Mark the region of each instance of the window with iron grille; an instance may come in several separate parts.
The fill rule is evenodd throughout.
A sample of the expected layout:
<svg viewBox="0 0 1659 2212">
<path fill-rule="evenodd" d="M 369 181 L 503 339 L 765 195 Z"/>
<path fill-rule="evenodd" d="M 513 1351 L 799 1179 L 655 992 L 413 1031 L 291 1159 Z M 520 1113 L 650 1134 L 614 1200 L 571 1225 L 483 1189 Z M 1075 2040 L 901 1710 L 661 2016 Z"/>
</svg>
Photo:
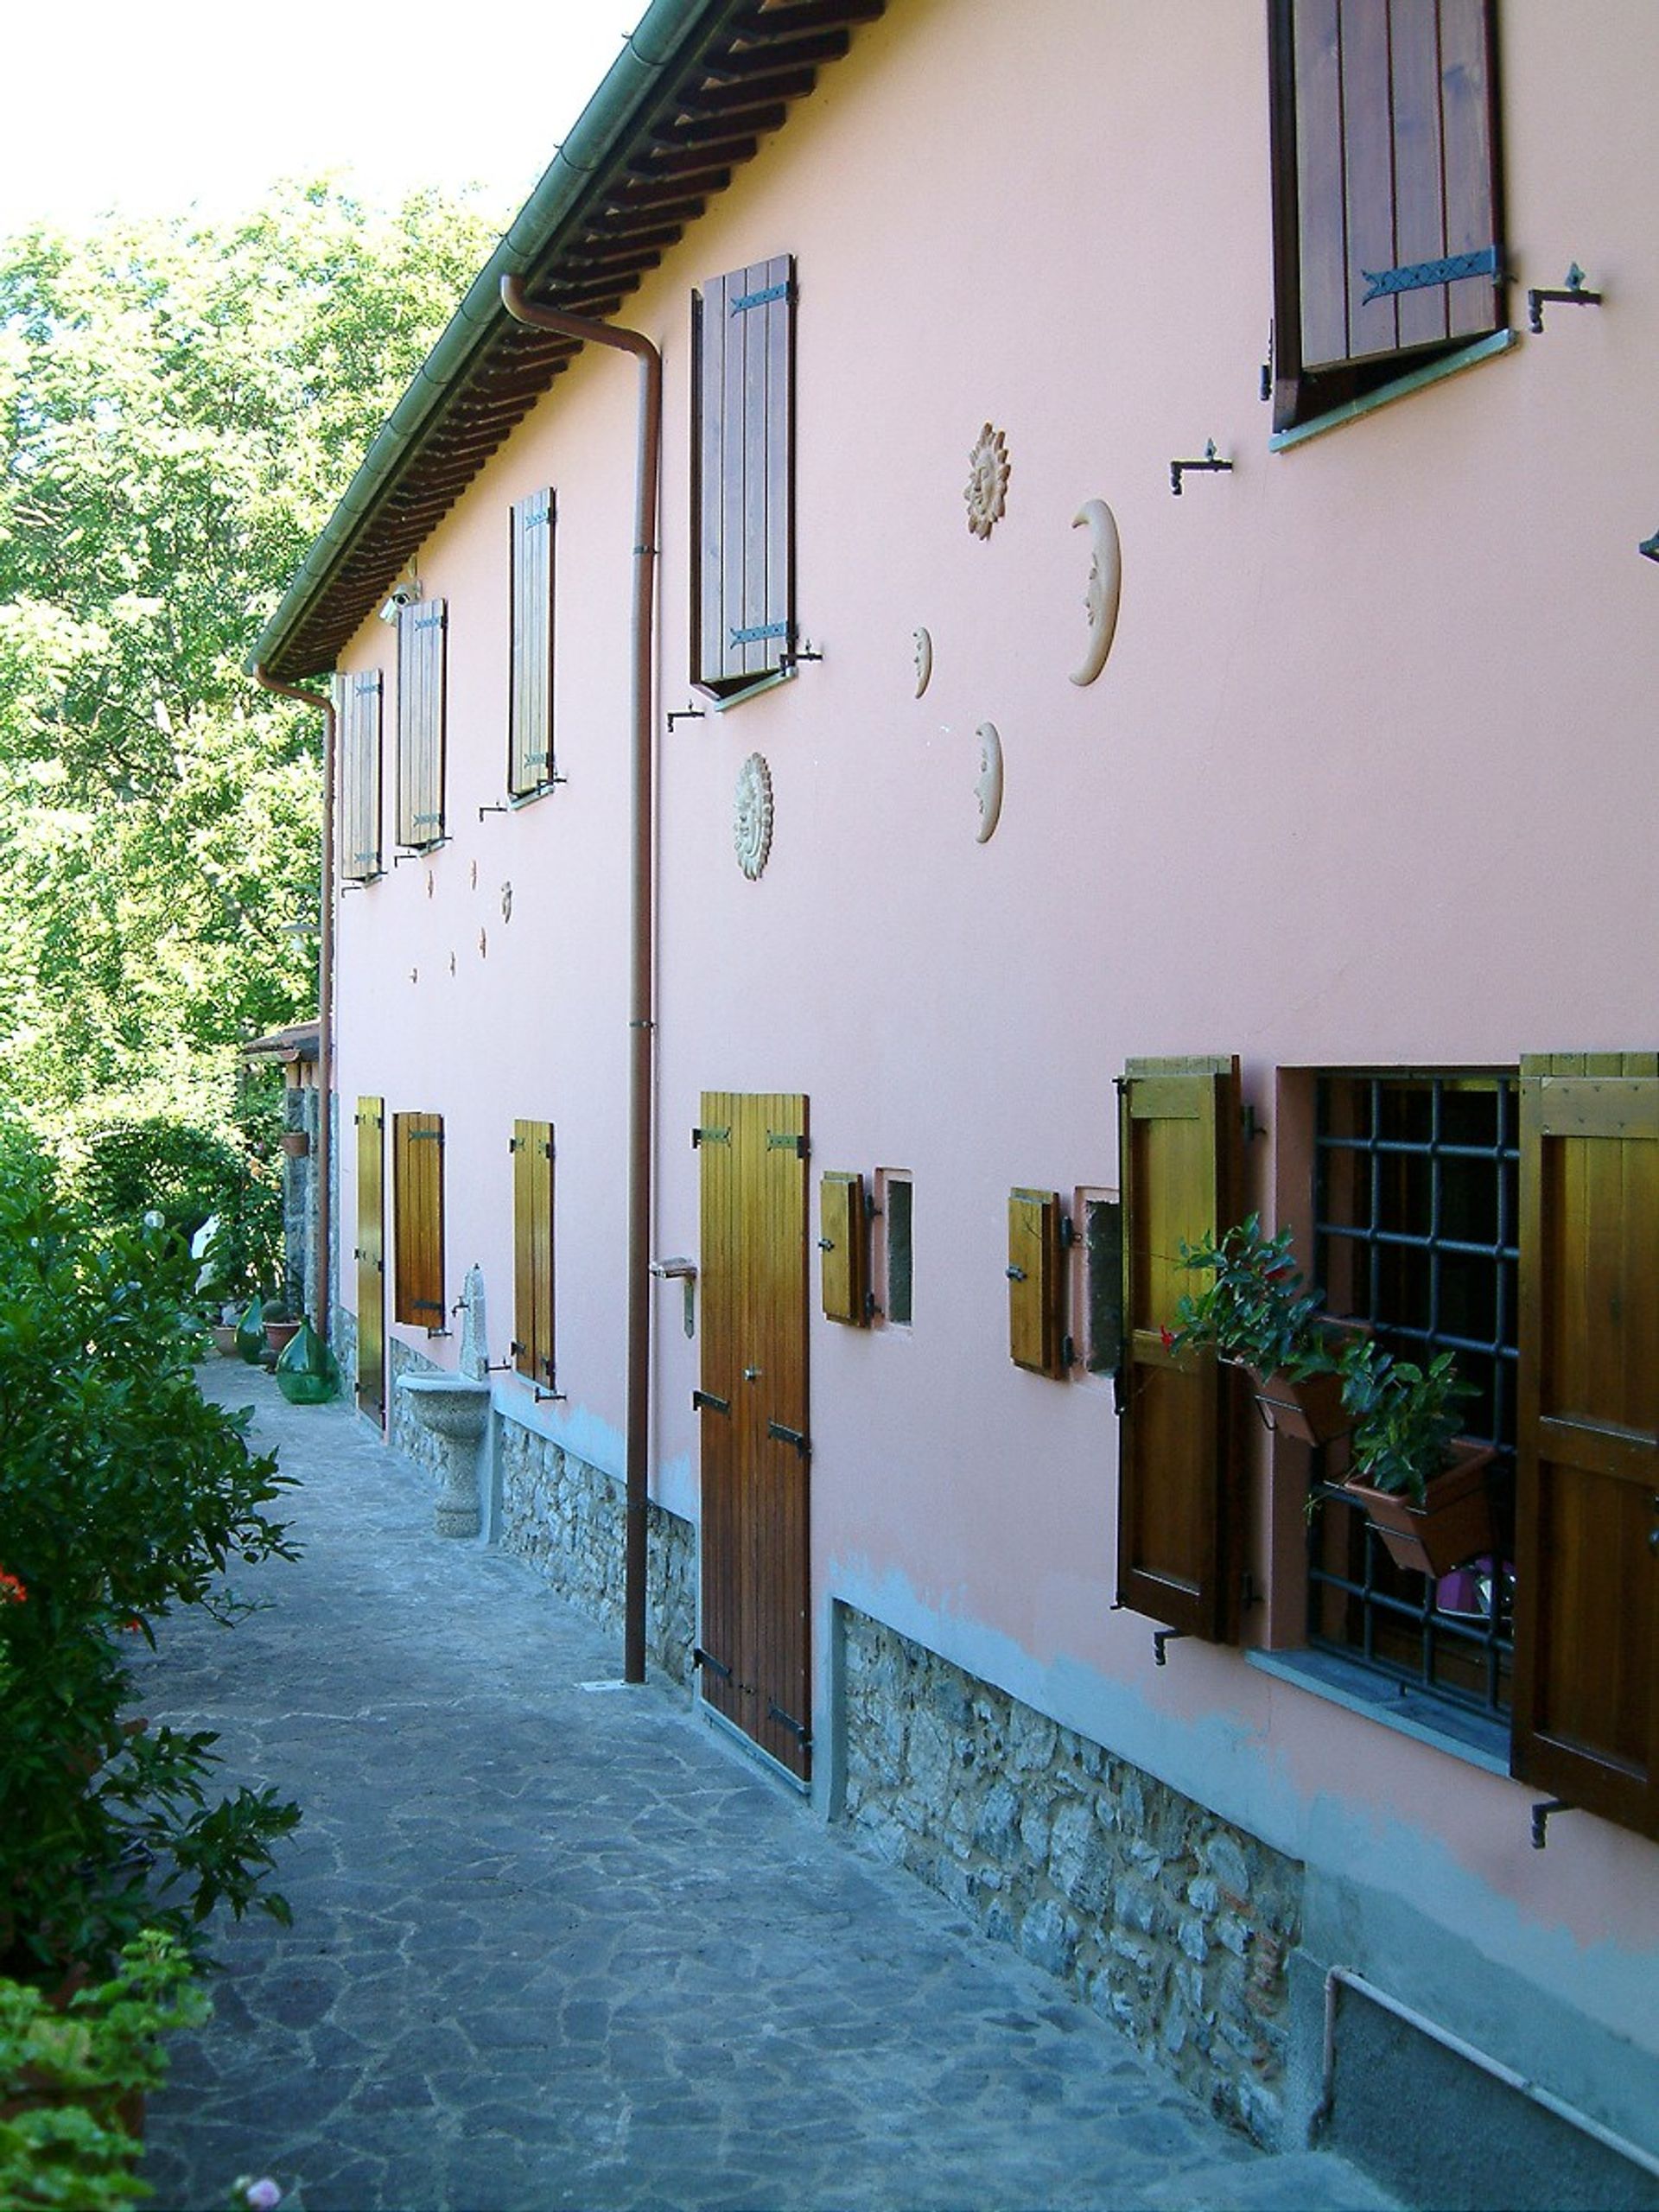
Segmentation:
<svg viewBox="0 0 1659 2212">
<path fill-rule="evenodd" d="M 1507 1073 L 1325 1075 L 1318 1084 L 1316 1272 L 1332 1314 L 1365 1322 L 1385 1349 L 1419 1365 L 1450 1350 L 1461 1378 L 1474 1387 L 1461 1424 L 1465 1433 L 1497 1446 L 1500 1535 L 1496 1553 L 1473 1558 L 1439 1580 L 1395 1565 L 1363 1514 L 1315 1467 L 1310 1541 L 1310 1639 L 1462 1707 L 1495 1717 L 1510 1712 L 1513 1667 L 1514 1544 L 1510 1507 L 1516 1446 L 1519 1143 L 1516 1083 Z"/>
</svg>

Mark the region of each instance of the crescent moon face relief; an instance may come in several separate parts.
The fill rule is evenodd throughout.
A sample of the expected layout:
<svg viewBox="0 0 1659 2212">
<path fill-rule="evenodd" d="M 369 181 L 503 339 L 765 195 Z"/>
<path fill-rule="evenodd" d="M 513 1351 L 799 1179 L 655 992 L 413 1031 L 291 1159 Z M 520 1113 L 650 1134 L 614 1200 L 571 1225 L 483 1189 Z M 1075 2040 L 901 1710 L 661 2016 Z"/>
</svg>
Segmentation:
<svg viewBox="0 0 1659 2212">
<path fill-rule="evenodd" d="M 1083 687 L 1093 683 L 1102 671 L 1112 645 L 1118 616 L 1122 577 L 1121 544 L 1113 511 L 1103 499 L 1087 500 L 1074 518 L 1072 528 L 1087 527 L 1090 532 L 1091 555 L 1085 601 L 1090 630 L 1089 644 L 1083 662 L 1071 675 L 1071 683 Z"/>
<path fill-rule="evenodd" d="M 925 627 L 918 627 L 913 633 L 915 678 L 915 696 L 919 697 L 926 691 L 931 676 L 933 655 L 931 634 Z"/>
<path fill-rule="evenodd" d="M 1004 779 L 1003 756 L 1000 735 L 995 725 L 988 721 L 979 726 L 980 761 L 976 786 L 979 818 L 976 839 L 982 844 L 988 842 L 996 830 L 1003 795 Z"/>
</svg>

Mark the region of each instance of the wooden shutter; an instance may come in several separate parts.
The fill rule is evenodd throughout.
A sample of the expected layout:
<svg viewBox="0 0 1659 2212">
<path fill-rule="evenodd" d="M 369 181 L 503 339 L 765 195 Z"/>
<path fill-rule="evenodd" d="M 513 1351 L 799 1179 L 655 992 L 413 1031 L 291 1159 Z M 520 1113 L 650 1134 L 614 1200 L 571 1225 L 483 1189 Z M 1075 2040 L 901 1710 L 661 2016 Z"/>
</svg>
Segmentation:
<svg viewBox="0 0 1659 2212">
<path fill-rule="evenodd" d="M 863 1175 L 855 1172 L 830 1171 L 822 1177 L 820 1189 L 821 1295 L 823 1314 L 829 1319 L 862 1326 L 870 1319 L 867 1301 L 867 1215 Z"/>
<path fill-rule="evenodd" d="M 405 1113 L 394 1116 L 393 1175 L 395 1254 L 394 1318 L 400 1323 L 438 1331 L 445 1327 L 442 1179 L 443 1117 L 430 1113 Z"/>
<path fill-rule="evenodd" d="M 508 789 L 512 797 L 523 797 L 547 786 L 554 775 L 552 695 L 554 636 L 553 545 L 556 516 L 554 492 L 542 489 L 512 505 L 510 524 L 511 639 Z"/>
<path fill-rule="evenodd" d="M 354 1255 L 357 1265 L 357 1404 L 378 1422 L 384 1424 L 385 1409 L 384 1103 L 380 1097 L 359 1096 L 355 1108 L 357 1205 L 357 1239 Z"/>
<path fill-rule="evenodd" d="M 1512 1765 L 1516 1777 L 1652 1837 L 1659 1832 L 1659 1055 L 1531 1058 L 1522 1062 L 1519 1412 L 1516 1554 L 1516 1634 Z"/>
<path fill-rule="evenodd" d="M 550 1122 L 516 1120 L 512 1136 L 515 1303 L 512 1357 L 516 1370 L 550 1390 L 555 1380 L 554 1316 L 554 1130 Z"/>
<path fill-rule="evenodd" d="M 708 283 L 694 298 L 695 406 L 693 681 L 719 696 L 779 670 L 794 645 L 793 557 L 793 262 L 786 254 Z"/>
<path fill-rule="evenodd" d="M 1061 1211 L 1057 1192 L 1016 1188 L 1010 1194 L 1008 1204 L 1008 1289 L 1011 1358 L 1019 1365 L 1052 1377 L 1064 1376 L 1061 1234 Z"/>
<path fill-rule="evenodd" d="M 345 880 L 368 881 L 382 873 L 380 835 L 383 677 L 378 669 L 345 677 L 340 751 L 341 800 L 340 818 L 340 873 Z"/>
<path fill-rule="evenodd" d="M 1236 1218 L 1239 1167 L 1239 1092 L 1236 1059 L 1132 1060 L 1121 1086 L 1126 1382 L 1121 1443 L 1117 1592 L 1119 1603 L 1195 1636 L 1225 1642 L 1236 1632 L 1240 1522 L 1233 1422 L 1223 1372 L 1209 1351 L 1177 1360 L 1165 1347 L 1161 1331 L 1174 1323 L 1177 1301 L 1193 1282 L 1179 1261 L 1182 1239 L 1194 1243 Z"/>
<path fill-rule="evenodd" d="M 397 843 L 406 848 L 427 847 L 441 842 L 444 835 L 443 778 L 444 774 L 447 606 L 442 599 L 416 602 L 400 610 L 398 626 L 398 754 Z"/>
<path fill-rule="evenodd" d="M 1497 194 L 1495 41 L 1489 0 L 1272 0 L 1278 428 L 1350 395 L 1352 380 L 1321 396 L 1300 390 L 1303 379 L 1493 333 L 1503 325 L 1500 213 Z"/>
</svg>

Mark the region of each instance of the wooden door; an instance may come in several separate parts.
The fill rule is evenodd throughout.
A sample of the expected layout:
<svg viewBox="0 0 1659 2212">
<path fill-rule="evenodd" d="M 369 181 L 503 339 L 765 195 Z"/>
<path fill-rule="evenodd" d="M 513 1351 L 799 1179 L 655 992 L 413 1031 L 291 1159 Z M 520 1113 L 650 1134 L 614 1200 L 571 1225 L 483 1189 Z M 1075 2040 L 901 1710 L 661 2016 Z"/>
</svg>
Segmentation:
<svg viewBox="0 0 1659 2212">
<path fill-rule="evenodd" d="M 702 1613 L 699 1653 L 703 1698 L 798 1779 L 810 1774 L 809 1488 L 807 1406 L 807 1100 L 799 1095 L 705 1093 L 696 1138 L 702 1159 L 702 1325 L 701 1328 Z"/>
<path fill-rule="evenodd" d="M 1651 1054 L 1542 1058 L 1522 1062 L 1521 1317 L 1516 1527 L 1516 1672 L 1513 1719 L 1513 1770 L 1519 1777 L 1639 1831 L 1659 1837 L 1659 1059 Z"/>
<path fill-rule="evenodd" d="M 385 1332 L 384 1240 L 385 1121 L 383 1098 L 359 1097 L 355 1112 L 357 1191 L 357 1351 L 356 1402 L 383 1427 L 385 1421 Z"/>
</svg>

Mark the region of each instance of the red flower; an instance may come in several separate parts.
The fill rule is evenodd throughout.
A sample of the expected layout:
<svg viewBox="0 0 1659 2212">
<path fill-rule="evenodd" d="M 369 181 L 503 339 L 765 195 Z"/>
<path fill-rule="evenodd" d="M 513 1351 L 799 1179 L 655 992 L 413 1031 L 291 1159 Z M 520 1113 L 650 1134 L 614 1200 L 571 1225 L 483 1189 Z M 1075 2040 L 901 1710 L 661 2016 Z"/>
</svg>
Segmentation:
<svg viewBox="0 0 1659 2212">
<path fill-rule="evenodd" d="M 22 1604 L 26 1602 L 28 1593 L 25 1586 L 20 1580 L 3 1570 L 0 1570 L 0 1604 Z"/>
<path fill-rule="evenodd" d="M 1166 1325 L 1160 1325 L 1160 1338 L 1163 1348 L 1166 1351 L 1174 1351 L 1176 1339 L 1174 1334 Z"/>
</svg>

